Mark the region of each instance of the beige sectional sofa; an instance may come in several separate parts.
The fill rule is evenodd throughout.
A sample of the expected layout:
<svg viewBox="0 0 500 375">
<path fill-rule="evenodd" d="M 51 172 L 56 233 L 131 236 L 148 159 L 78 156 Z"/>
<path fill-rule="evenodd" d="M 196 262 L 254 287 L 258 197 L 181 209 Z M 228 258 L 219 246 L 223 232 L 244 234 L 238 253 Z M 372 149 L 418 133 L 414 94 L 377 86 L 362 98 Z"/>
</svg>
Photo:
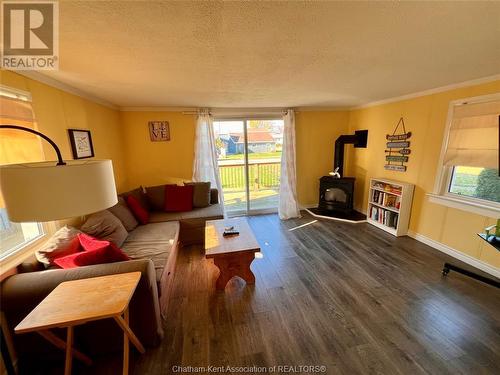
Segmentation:
<svg viewBox="0 0 500 375">
<path fill-rule="evenodd" d="M 9 277 L 1 283 L 1 309 L 7 324 L 7 330 L 12 338 L 20 365 L 28 366 L 38 359 L 59 358 L 60 351 L 52 347 L 37 334 L 14 335 L 13 328 L 60 283 L 64 281 L 135 271 L 141 271 L 141 280 L 130 304 L 130 324 L 135 333 L 146 346 L 156 345 L 163 336 L 162 316 L 165 318 L 172 285 L 178 251 L 181 244 L 203 244 L 205 220 L 223 218 L 223 210 L 218 201 L 218 193 L 216 189 L 211 190 L 211 206 L 186 212 L 150 212 L 150 223 L 138 226 L 129 233 L 121 248 L 132 259 L 129 261 L 87 266 L 70 269 L 44 269 L 33 261 L 18 268 L 19 273 Z M 91 355 L 120 349 L 122 335 L 119 329 L 111 319 L 81 325 L 75 331 L 75 345 Z"/>
</svg>

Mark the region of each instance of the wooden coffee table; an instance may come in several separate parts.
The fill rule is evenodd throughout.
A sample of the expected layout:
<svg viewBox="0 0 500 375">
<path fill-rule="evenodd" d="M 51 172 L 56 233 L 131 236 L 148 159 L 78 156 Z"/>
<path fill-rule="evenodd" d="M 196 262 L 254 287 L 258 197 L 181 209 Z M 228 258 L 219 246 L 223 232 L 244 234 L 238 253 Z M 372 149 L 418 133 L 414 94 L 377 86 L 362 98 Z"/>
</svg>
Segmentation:
<svg viewBox="0 0 500 375">
<path fill-rule="evenodd" d="M 234 218 L 230 219 L 215 220 L 207 221 L 205 227 L 205 257 L 214 259 L 214 264 L 219 268 L 220 273 L 216 282 L 216 288 L 223 291 L 229 280 L 235 276 L 239 276 L 249 284 L 255 284 L 255 277 L 250 268 L 250 266 L 255 257 L 255 253 L 260 251 L 260 247 L 248 223 L 246 218 Z M 235 230 L 240 231 L 239 235 L 226 237 L 223 236 L 224 228 L 229 226 L 234 226 Z"/>
<path fill-rule="evenodd" d="M 132 272 L 98 277 L 68 281 L 60 284 L 38 305 L 14 328 L 16 333 L 36 332 L 53 344 L 57 347 L 66 351 L 65 375 L 71 374 L 72 358 L 74 356 L 88 365 L 92 363 L 89 357 L 73 348 L 73 330 L 75 326 L 91 321 L 109 318 L 113 318 L 124 332 L 124 345 L 123 374 L 128 374 L 129 358 L 129 339 L 140 352 L 145 353 L 144 348 L 129 326 L 129 314 L 128 305 L 141 277 L 141 272 Z M 50 332 L 50 328 L 67 328 L 67 338 L 66 342 Z"/>
</svg>

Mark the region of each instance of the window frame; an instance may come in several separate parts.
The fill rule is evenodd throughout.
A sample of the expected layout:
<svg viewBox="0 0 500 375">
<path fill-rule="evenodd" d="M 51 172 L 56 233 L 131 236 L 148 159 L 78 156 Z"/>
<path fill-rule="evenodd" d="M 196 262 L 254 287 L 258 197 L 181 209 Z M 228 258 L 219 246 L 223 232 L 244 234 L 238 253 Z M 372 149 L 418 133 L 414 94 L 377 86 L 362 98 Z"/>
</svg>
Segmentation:
<svg viewBox="0 0 500 375">
<path fill-rule="evenodd" d="M 41 233 L 36 237 L 17 246 L 7 252 L 6 255 L 0 258 L 0 274 L 4 274 L 6 272 L 22 263 L 25 260 L 34 254 L 35 250 L 46 240 L 48 235 L 55 232 L 55 223 L 48 223 L 38 222 Z M 0 95 L 13 99 L 28 102 L 32 105 L 32 98 L 31 93 L 21 90 L 13 88 L 0 84 Z"/>
<path fill-rule="evenodd" d="M 433 192 L 427 194 L 431 202 L 443 205 L 449 207 L 455 208 L 489 217 L 498 217 L 500 214 L 500 203 L 462 195 L 450 192 L 449 189 L 453 173 L 454 166 L 445 166 L 443 162 L 447 148 L 449 139 L 449 134 L 453 117 L 453 110 L 455 106 L 463 104 L 480 103 L 484 102 L 500 100 L 500 94 L 486 95 L 454 100 L 449 103 L 446 124 L 444 131 L 440 155 L 438 163 L 435 182 Z"/>
</svg>

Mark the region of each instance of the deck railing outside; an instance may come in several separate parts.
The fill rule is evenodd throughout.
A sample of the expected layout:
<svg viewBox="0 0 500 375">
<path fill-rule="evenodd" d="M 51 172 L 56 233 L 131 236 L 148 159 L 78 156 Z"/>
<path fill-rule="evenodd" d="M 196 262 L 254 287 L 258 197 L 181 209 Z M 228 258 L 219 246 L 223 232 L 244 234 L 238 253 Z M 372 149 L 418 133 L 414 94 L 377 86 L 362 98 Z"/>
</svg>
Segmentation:
<svg viewBox="0 0 500 375">
<path fill-rule="evenodd" d="M 224 202 L 227 211 L 243 211 L 247 209 L 247 203 L 249 203 L 249 208 L 253 210 L 274 208 L 278 207 L 279 187 L 281 164 L 280 160 L 276 158 L 268 159 L 250 159 L 248 167 L 249 179 L 250 184 L 249 188 L 250 196 L 249 195 L 250 202 L 247 202 L 245 172 L 244 160 L 219 160 L 219 169 L 224 195 Z"/>
<path fill-rule="evenodd" d="M 248 168 L 250 187 L 251 189 L 272 188 L 278 188 L 279 186 L 281 164 L 280 161 L 270 162 L 268 161 L 262 162 L 258 160 L 249 160 L 249 164 Z M 219 168 L 222 186 L 223 188 L 232 189 L 245 189 L 245 165 L 240 161 L 231 161 L 229 164 L 227 160 L 224 160 L 224 162 L 219 164 Z"/>
</svg>

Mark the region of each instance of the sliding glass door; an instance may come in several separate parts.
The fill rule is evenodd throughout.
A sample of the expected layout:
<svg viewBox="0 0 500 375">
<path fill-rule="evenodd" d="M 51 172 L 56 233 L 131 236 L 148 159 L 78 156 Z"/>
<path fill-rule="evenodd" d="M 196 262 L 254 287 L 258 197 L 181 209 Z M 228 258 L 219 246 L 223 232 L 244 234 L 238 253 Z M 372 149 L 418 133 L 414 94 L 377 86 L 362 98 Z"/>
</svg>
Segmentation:
<svg viewBox="0 0 500 375">
<path fill-rule="evenodd" d="M 283 138 L 283 119 L 268 119 L 264 120 L 247 118 L 235 120 L 214 120 L 214 128 L 220 173 L 226 210 L 230 214 L 238 214 L 268 212 L 276 211 L 278 206 L 281 153 Z"/>
</svg>

